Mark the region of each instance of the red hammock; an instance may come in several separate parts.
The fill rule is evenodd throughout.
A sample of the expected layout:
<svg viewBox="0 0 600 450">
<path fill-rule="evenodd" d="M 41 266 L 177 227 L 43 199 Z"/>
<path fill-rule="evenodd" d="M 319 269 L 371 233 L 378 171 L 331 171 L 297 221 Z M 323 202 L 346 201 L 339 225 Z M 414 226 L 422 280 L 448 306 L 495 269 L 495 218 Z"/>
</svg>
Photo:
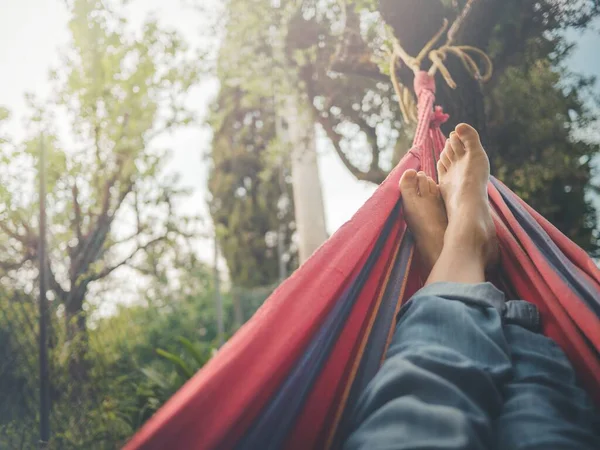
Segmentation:
<svg viewBox="0 0 600 450">
<path fill-rule="evenodd" d="M 276 449 L 338 448 L 348 432 L 348 414 L 361 391 L 378 369 L 390 339 L 397 310 L 422 284 L 418 268 L 413 262 L 413 242 L 402 215 L 398 182 L 406 169 L 422 170 L 436 179 L 435 164 L 446 140 L 439 127 L 447 118 L 439 107 L 434 108 L 435 83 L 424 71 L 416 75 L 415 87 L 418 97 L 419 122 L 412 148 L 364 206 L 279 288 L 203 369 L 178 391 L 143 427 L 126 446 L 125 450 L 144 449 Z M 583 384 L 596 401 L 600 401 L 600 272 L 588 255 L 496 179 L 491 178 L 488 189 L 501 250 L 502 272 L 496 283 L 511 298 L 523 298 L 537 305 L 542 315 L 545 334 L 555 340 L 569 356 Z"/>
</svg>

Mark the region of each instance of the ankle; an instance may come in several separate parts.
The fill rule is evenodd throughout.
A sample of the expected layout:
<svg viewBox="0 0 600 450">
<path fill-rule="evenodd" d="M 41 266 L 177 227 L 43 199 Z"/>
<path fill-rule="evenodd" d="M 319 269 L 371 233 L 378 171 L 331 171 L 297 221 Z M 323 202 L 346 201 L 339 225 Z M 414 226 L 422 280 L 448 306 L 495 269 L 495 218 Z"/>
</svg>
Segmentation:
<svg viewBox="0 0 600 450">
<path fill-rule="evenodd" d="M 473 284 L 480 283 L 485 281 L 485 259 L 469 250 L 463 247 L 445 246 L 440 257 L 432 269 L 426 281 L 426 285 L 438 282 L 455 282 Z"/>
<path fill-rule="evenodd" d="M 498 258 L 498 247 L 495 226 L 491 217 L 482 215 L 478 218 L 472 218 L 466 219 L 460 223 L 455 220 L 451 221 L 444 236 L 444 248 L 462 255 L 465 260 L 471 260 L 475 261 L 477 265 L 483 264 L 484 269 L 494 265 Z"/>
</svg>

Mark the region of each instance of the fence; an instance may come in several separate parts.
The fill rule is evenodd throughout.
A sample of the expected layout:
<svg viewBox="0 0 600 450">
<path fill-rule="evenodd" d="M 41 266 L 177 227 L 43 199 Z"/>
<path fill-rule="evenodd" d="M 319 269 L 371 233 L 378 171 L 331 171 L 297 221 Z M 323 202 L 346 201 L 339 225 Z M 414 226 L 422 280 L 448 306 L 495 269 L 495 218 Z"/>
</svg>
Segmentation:
<svg viewBox="0 0 600 450">
<path fill-rule="evenodd" d="M 197 295 L 168 298 L 164 301 L 120 308 L 111 316 L 88 321 L 88 329 L 77 336 L 68 337 L 62 307 L 48 301 L 48 365 L 49 401 L 48 410 L 50 437 L 45 449 L 118 449 L 189 377 L 211 357 L 218 340 L 217 310 L 214 290 L 209 286 Z M 40 449 L 40 422 L 42 415 L 40 388 L 39 308 L 36 293 L 0 291 L 0 449 Z M 232 288 L 222 293 L 223 327 L 226 338 L 249 317 L 271 292 L 273 287 L 251 289 Z M 73 355 L 85 355 L 77 359 Z"/>
</svg>

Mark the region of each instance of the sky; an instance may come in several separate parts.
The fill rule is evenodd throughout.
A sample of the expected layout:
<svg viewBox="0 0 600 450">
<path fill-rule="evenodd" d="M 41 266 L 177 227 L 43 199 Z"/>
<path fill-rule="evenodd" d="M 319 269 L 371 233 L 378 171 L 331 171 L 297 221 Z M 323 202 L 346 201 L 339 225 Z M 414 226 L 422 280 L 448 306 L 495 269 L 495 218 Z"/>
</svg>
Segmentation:
<svg viewBox="0 0 600 450">
<path fill-rule="evenodd" d="M 13 115 L 8 132 L 17 138 L 23 135 L 23 118 L 26 112 L 24 98 L 25 93 L 32 92 L 42 97 L 48 95 L 49 87 L 47 80 L 50 68 L 57 66 L 60 49 L 65 47 L 69 38 L 67 23 L 69 17 L 64 0 L 0 0 L 0 105 L 8 108 Z M 319 163 L 323 188 L 328 232 L 332 233 L 351 217 L 375 189 L 373 185 L 355 180 L 343 165 L 325 139 L 321 138 L 318 145 Z M 204 156 L 210 148 L 210 131 L 205 127 L 194 125 L 165 136 L 162 143 L 170 146 L 173 156 L 169 169 L 180 173 L 184 185 L 193 188 L 193 197 L 182 207 L 188 212 L 199 212 L 208 217 L 205 204 L 207 168 Z M 141 24 L 148 14 L 154 14 L 165 25 L 176 28 L 193 45 L 199 45 L 199 19 L 196 13 L 184 7 L 182 2 L 170 0 L 134 0 L 128 8 L 128 18 L 134 26 Z M 600 77 L 600 59 L 596 50 L 600 47 L 600 20 L 593 29 L 583 34 L 574 32 L 569 35 L 578 44 L 570 63 L 575 71 Z M 215 82 L 208 82 L 193 91 L 188 103 L 197 113 L 200 119 L 205 115 L 206 109 L 219 87 Z"/>
<path fill-rule="evenodd" d="M 48 94 L 47 74 L 50 68 L 57 66 L 59 51 L 67 44 L 69 37 L 67 28 L 68 14 L 63 0 L 0 0 L 0 104 L 11 110 L 13 117 L 9 131 L 12 136 L 22 136 L 22 118 L 26 112 L 24 94 L 30 91 L 42 96 Z M 373 185 L 355 180 L 343 166 L 325 140 L 321 138 L 319 148 L 319 161 L 321 174 L 327 173 L 327 177 L 322 177 L 328 231 L 332 233 L 349 219 L 374 190 Z M 183 184 L 194 188 L 194 194 L 185 209 L 206 213 L 205 201 L 207 171 L 203 156 L 208 152 L 210 145 L 210 133 L 208 129 L 197 126 L 192 126 L 164 137 L 162 144 L 169 142 L 173 155 L 171 169 L 181 173 Z M 140 24 L 149 13 L 153 13 L 166 25 L 176 27 L 193 45 L 198 43 L 198 17 L 177 2 L 156 0 L 138 0 L 130 4 L 128 18 L 134 24 Z M 189 103 L 201 119 L 210 101 L 218 88 L 217 84 L 208 82 L 193 92 Z"/>
</svg>

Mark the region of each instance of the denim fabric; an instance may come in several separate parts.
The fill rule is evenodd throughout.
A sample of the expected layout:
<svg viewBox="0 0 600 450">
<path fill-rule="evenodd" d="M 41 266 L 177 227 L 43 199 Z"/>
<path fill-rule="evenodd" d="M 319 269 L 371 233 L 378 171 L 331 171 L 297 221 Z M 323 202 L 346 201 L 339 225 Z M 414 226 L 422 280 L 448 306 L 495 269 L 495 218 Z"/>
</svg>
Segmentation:
<svg viewBox="0 0 600 450">
<path fill-rule="evenodd" d="M 553 341 L 536 332 L 540 330 L 540 317 L 536 307 L 524 301 L 505 301 L 502 293 L 489 283 L 470 285 L 454 283 L 436 283 L 421 289 L 400 311 L 396 330 L 382 367 L 362 394 L 354 412 L 354 429 L 344 445 L 347 449 L 600 449 L 596 411 L 584 391 L 578 387 L 573 369 L 563 353 Z"/>
</svg>

